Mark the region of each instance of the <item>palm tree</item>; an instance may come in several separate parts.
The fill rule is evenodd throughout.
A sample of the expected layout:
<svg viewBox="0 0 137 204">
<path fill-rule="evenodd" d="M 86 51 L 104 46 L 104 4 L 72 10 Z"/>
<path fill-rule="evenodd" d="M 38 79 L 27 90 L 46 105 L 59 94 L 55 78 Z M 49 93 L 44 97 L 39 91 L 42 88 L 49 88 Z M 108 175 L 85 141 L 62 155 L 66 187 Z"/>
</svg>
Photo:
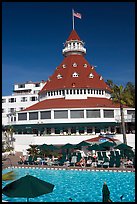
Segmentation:
<svg viewBox="0 0 137 204">
<path fill-rule="evenodd" d="M 123 106 L 126 105 L 127 95 L 127 94 L 123 86 L 122 85 L 118 86 L 114 84 L 112 87 L 112 90 L 111 97 L 114 103 L 118 103 L 120 107 L 121 123 L 121 127 L 123 135 L 123 141 L 126 145 L 127 143 L 126 133 L 125 126 L 124 117 Z"/>
<path fill-rule="evenodd" d="M 127 95 L 126 100 L 126 104 L 130 107 L 135 107 L 135 86 L 132 82 L 128 82 L 126 85 L 125 90 L 125 94 Z"/>
</svg>

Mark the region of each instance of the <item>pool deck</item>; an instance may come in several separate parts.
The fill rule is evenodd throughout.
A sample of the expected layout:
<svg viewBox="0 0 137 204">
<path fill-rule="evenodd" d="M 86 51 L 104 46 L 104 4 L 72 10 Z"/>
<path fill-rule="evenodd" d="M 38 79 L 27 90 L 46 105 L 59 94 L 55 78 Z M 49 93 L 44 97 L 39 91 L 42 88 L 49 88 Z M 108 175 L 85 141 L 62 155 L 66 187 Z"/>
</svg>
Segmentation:
<svg viewBox="0 0 137 204">
<path fill-rule="evenodd" d="M 18 163 L 19 157 L 21 154 L 22 153 L 17 153 L 17 154 L 13 156 L 14 155 L 9 155 L 7 160 L 5 161 L 3 161 L 2 169 L 11 168 L 11 167 L 14 168 L 31 168 L 36 169 L 34 168 L 44 169 L 61 170 L 68 170 L 85 171 L 99 171 L 120 172 L 135 172 L 135 168 L 128 168 L 118 167 L 120 168 L 112 167 L 105 168 L 99 167 L 86 167 L 72 166 L 66 167 L 68 166 L 55 166 L 51 165 L 53 166 L 43 165 L 27 165 L 21 164 L 19 165 Z"/>
</svg>

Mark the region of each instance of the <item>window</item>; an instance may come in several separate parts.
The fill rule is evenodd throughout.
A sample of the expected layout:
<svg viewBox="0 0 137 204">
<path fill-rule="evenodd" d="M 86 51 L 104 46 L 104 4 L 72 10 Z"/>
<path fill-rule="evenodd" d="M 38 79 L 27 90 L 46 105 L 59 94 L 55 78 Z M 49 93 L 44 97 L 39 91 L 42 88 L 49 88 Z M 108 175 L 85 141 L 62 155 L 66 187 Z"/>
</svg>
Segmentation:
<svg viewBox="0 0 137 204">
<path fill-rule="evenodd" d="M 26 102 L 27 101 L 27 97 L 21 97 L 21 102 Z"/>
<path fill-rule="evenodd" d="M 37 99 L 37 97 L 33 96 L 34 97 L 30 97 L 30 101 L 36 101 Z"/>
<path fill-rule="evenodd" d="M 95 76 L 91 73 L 90 72 L 89 78 L 93 78 Z"/>
<path fill-rule="evenodd" d="M 35 86 L 36 87 L 40 87 L 40 83 L 36 83 Z"/>
<path fill-rule="evenodd" d="M 27 113 L 18 113 L 18 121 L 23 120 L 27 120 Z"/>
<path fill-rule="evenodd" d="M 131 115 L 135 115 L 135 110 L 127 110 L 127 114 Z"/>
<path fill-rule="evenodd" d="M 9 102 L 12 103 L 16 102 L 16 98 L 11 98 L 10 97 Z"/>
<path fill-rule="evenodd" d="M 84 68 L 87 68 L 87 64 L 84 64 Z"/>
<path fill-rule="evenodd" d="M 62 68 L 66 68 L 66 65 L 64 64 L 63 63 Z"/>
<path fill-rule="evenodd" d="M 29 120 L 38 120 L 38 112 L 32 112 L 30 113 L 29 114 Z"/>
<path fill-rule="evenodd" d="M 73 67 L 77 67 L 77 64 L 75 63 L 73 63 Z"/>
<path fill-rule="evenodd" d="M 100 110 L 86 110 L 86 117 L 89 118 L 100 118 Z"/>
<path fill-rule="evenodd" d="M 78 77 L 80 75 L 77 73 L 75 71 L 72 75 L 72 77 Z"/>
<path fill-rule="evenodd" d="M 43 119 L 51 119 L 51 111 L 41 111 L 40 114 L 40 118 Z"/>
<path fill-rule="evenodd" d="M 6 103 L 6 99 L 2 99 L 2 103 Z"/>
<path fill-rule="evenodd" d="M 102 78 L 104 77 L 100 76 L 100 80 L 104 79 Z"/>
<path fill-rule="evenodd" d="M 62 77 L 61 73 L 60 75 L 59 73 L 57 76 L 58 79 L 61 79 Z"/>
<path fill-rule="evenodd" d="M 104 110 L 104 118 L 114 118 L 114 110 Z"/>
<path fill-rule="evenodd" d="M 19 83 L 18 88 L 25 88 L 25 84 L 20 84 Z"/>
<path fill-rule="evenodd" d="M 54 112 L 54 117 L 55 119 L 68 118 L 68 111 L 66 110 L 57 110 L 55 111 Z"/>
<path fill-rule="evenodd" d="M 16 108 L 9 108 L 9 112 L 8 110 L 9 113 L 14 113 L 16 110 Z"/>
<path fill-rule="evenodd" d="M 73 118 L 84 118 L 84 110 L 71 110 L 70 113 L 70 117 Z"/>
</svg>

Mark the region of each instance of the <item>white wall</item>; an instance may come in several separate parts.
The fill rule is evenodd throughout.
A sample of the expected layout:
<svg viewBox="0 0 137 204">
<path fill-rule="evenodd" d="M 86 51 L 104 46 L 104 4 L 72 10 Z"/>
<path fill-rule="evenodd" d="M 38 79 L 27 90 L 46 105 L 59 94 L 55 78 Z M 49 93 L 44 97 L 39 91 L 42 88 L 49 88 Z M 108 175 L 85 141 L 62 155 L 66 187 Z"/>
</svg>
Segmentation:
<svg viewBox="0 0 137 204">
<path fill-rule="evenodd" d="M 60 145 L 58 144 L 63 145 L 67 143 L 76 144 L 77 144 L 82 141 L 85 140 L 93 138 L 99 136 L 97 135 L 87 135 L 63 136 L 41 136 L 27 135 L 23 135 L 19 134 L 21 135 L 14 135 L 14 136 L 16 140 L 14 144 L 15 148 L 15 151 L 22 151 L 28 148 L 29 148 L 29 144 L 36 144 L 38 145 L 46 143 L 47 144 Z M 128 145 L 133 147 L 134 150 L 135 148 L 135 134 L 127 134 L 127 143 Z M 123 142 L 123 138 L 122 134 L 118 134 L 120 135 L 116 135 L 115 138 L 121 140 L 119 141 Z"/>
</svg>

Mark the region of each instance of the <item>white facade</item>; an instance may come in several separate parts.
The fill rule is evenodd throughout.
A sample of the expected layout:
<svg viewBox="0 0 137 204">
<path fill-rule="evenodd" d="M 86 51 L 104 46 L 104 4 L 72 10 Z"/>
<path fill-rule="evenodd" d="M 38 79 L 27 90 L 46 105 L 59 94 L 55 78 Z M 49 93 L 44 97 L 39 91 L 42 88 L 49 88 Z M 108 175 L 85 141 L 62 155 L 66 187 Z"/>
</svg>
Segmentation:
<svg viewBox="0 0 137 204">
<path fill-rule="evenodd" d="M 38 82 L 35 83 L 35 82 L 30 81 L 25 83 L 19 84 L 14 84 L 14 89 L 12 95 L 8 96 L 2 96 L 2 125 L 9 125 L 10 123 L 10 118 L 9 116 L 30 106 L 38 102 L 38 93 L 42 88 L 45 84 L 45 82 L 44 81 Z M 12 119 L 14 121 L 16 121 L 16 117 L 13 116 Z"/>
</svg>

